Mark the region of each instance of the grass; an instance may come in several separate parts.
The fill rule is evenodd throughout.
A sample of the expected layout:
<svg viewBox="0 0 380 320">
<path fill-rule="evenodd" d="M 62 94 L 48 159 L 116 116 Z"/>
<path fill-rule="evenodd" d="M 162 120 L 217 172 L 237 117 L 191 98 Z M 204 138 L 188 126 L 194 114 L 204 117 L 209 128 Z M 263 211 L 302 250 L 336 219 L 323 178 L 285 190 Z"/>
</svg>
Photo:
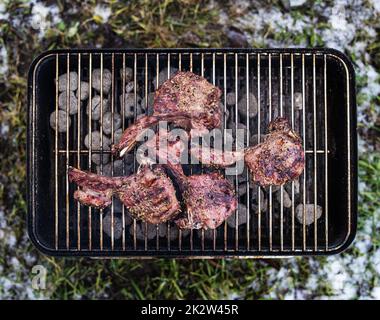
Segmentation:
<svg viewBox="0 0 380 320">
<path fill-rule="evenodd" d="M 278 284 L 268 282 L 268 274 L 285 268 L 289 270 L 293 287 L 303 288 L 310 274 L 315 272 L 310 259 L 293 259 L 288 261 L 222 260 L 157 260 L 147 261 L 68 259 L 54 259 L 39 254 L 25 237 L 26 197 L 26 157 L 25 153 L 26 135 L 26 73 L 32 58 L 46 49 L 68 47 L 190 47 L 214 47 L 229 46 L 229 41 L 224 32 L 225 27 L 218 24 L 218 9 L 209 7 L 202 1 L 181 0 L 151 1 L 105 2 L 112 12 L 106 24 L 93 10 L 98 1 L 57 1 L 60 12 L 65 12 L 62 21 L 48 28 L 43 38 L 25 22 L 16 27 L 12 22 L 0 20 L 0 45 L 5 45 L 8 55 L 8 77 L 0 76 L 0 149 L 3 155 L 0 159 L 0 210 L 5 211 L 8 232 L 13 232 L 17 240 L 16 246 L 7 246 L 0 237 L 0 249 L 5 249 L 0 261 L 0 276 L 15 277 L 15 281 L 29 286 L 31 265 L 37 263 L 48 267 L 47 290 L 34 294 L 55 299 L 81 298 L 85 299 L 104 298 L 135 299 L 214 299 L 230 297 L 234 294 L 249 299 L 259 299 L 274 293 L 282 299 L 288 291 L 278 288 Z M 374 217 L 380 205 L 380 154 L 362 154 L 358 165 L 360 180 L 368 186 L 361 192 L 359 228 L 367 217 Z M 323 18 L 316 27 L 305 29 L 300 35 L 287 32 L 276 33 L 272 30 L 266 30 L 266 37 L 287 42 L 305 43 L 311 46 L 323 45 L 323 41 L 314 30 L 328 28 Z M 31 14 L 31 8 L 27 1 L 8 1 L 7 8 L 12 20 L 26 21 Z M 374 145 L 379 144 L 379 129 L 376 125 L 370 130 L 361 130 L 362 137 Z M 371 63 L 379 67 L 379 55 L 380 41 L 368 44 Z M 220 4 L 229 14 L 231 21 L 240 14 L 231 1 L 224 1 Z M 314 16 L 313 9 L 298 9 L 291 13 L 295 19 L 301 19 L 303 15 Z M 323 284 L 314 295 L 334 294 L 328 284 Z M 14 273 L 9 257 L 17 257 L 23 267 Z M 373 231 L 374 247 L 378 248 L 380 244 L 377 235 L 379 231 L 376 227 Z M 36 258 L 36 262 L 29 263 L 25 257 L 28 252 Z M 0 282 L 0 296 L 5 295 L 8 289 Z M 373 113 L 380 101 L 374 100 L 369 112 Z M 11 291 L 11 297 L 20 297 L 23 293 Z M 269 1 L 270 5 L 280 6 L 278 1 Z M 366 82 L 359 79 L 358 87 L 364 86 Z M 319 258 L 319 263 L 325 263 L 325 258 Z M 69 13 L 68 8 L 78 9 Z"/>
<path fill-rule="evenodd" d="M 368 186 L 365 190 L 361 191 L 360 195 L 359 210 L 361 217 L 366 217 L 374 219 L 373 224 L 373 244 L 375 248 L 379 248 L 380 243 L 380 239 L 376 236 L 379 230 L 375 226 L 380 224 L 376 219 L 375 210 L 379 210 L 380 206 L 380 153 L 374 153 L 374 154 L 362 156 L 359 160 L 359 175 L 362 183 L 364 183 Z M 359 219 L 358 223 L 360 228 L 364 219 Z"/>
</svg>

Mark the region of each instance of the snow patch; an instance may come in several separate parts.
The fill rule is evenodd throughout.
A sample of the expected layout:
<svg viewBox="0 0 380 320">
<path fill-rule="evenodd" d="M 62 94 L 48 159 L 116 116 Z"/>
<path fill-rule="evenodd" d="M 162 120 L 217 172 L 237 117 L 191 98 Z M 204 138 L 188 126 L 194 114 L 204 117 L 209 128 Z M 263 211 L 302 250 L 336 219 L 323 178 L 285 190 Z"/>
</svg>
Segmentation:
<svg viewBox="0 0 380 320">
<path fill-rule="evenodd" d="M 101 17 L 103 23 L 107 23 L 112 13 L 111 8 L 108 6 L 97 4 L 94 9 L 94 15 Z"/>
<path fill-rule="evenodd" d="M 8 14 L 6 7 L 6 3 L 4 2 L 0 2 L 0 20 L 8 20 L 9 16 L 9 12 Z"/>
<path fill-rule="evenodd" d="M 59 7 L 55 4 L 48 6 L 40 2 L 32 1 L 32 7 L 31 16 L 29 22 L 31 26 L 34 30 L 38 31 L 38 36 L 41 40 L 45 35 L 46 31 L 53 26 L 57 25 L 61 20 L 59 9 Z"/>
</svg>

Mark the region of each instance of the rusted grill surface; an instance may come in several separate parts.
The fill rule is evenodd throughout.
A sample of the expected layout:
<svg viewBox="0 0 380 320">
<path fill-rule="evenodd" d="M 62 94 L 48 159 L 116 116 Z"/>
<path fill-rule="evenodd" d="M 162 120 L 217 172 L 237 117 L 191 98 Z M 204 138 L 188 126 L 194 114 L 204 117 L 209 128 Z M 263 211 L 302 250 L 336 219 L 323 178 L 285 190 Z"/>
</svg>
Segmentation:
<svg viewBox="0 0 380 320">
<path fill-rule="evenodd" d="M 353 145 L 352 118 L 354 103 L 351 68 L 337 52 L 312 50 L 255 50 L 142 50 L 138 51 L 64 51 L 49 53 L 35 63 L 30 72 L 29 153 L 29 173 L 30 227 L 32 239 L 46 253 L 71 255 L 152 257 L 157 256 L 202 257 L 226 256 L 255 257 L 278 255 L 323 254 L 334 252 L 347 245 L 355 230 L 356 173 L 351 158 L 357 145 Z M 222 89 L 222 108 L 229 117 L 224 117 L 223 128 L 233 129 L 245 128 L 245 146 L 258 143 L 267 130 L 268 124 L 274 117 L 285 116 L 302 138 L 306 157 L 306 169 L 298 180 L 281 187 L 271 187 L 265 190 L 250 184 L 247 171 L 229 178 L 234 184 L 239 195 L 239 206 L 234 218 L 214 231 L 181 231 L 172 223 L 153 225 L 130 219 L 127 209 L 114 202 L 109 209 L 97 210 L 82 206 L 72 199 L 76 186 L 67 180 L 67 169 L 69 165 L 102 174 L 106 165 L 103 160 L 110 157 L 112 176 L 116 159 L 101 147 L 85 146 L 84 139 L 87 134 L 92 142 L 92 133 L 98 130 L 103 141 L 103 111 L 98 121 L 93 120 L 92 112 L 86 113 L 87 103 L 92 111 L 92 97 L 100 95 L 100 109 L 109 108 L 113 118 L 117 112 L 122 117 L 122 129 L 127 128 L 141 113 L 152 114 L 152 106 L 149 102 L 149 94 L 176 70 L 188 70 L 201 75 Z M 70 83 L 70 70 L 78 73 L 77 96 L 83 91 L 81 80 L 89 83 L 89 99 L 77 102 L 78 113 L 71 115 L 67 112 L 66 132 L 60 133 L 49 126 L 49 115 L 55 110 L 57 127 L 59 103 L 58 77 L 66 73 L 66 82 Z M 111 84 L 109 92 L 93 89 L 93 69 L 100 69 L 100 89 L 105 81 L 104 72 L 111 72 Z M 125 111 L 126 94 L 134 96 L 134 105 L 149 105 L 146 109 L 135 107 L 133 117 L 126 119 Z M 247 114 L 251 105 L 257 102 L 258 114 L 252 118 L 240 116 L 244 107 Z M 125 175 L 132 166 L 135 172 L 139 166 L 135 159 L 128 163 L 124 158 L 122 171 Z M 306 225 L 306 204 L 311 205 L 313 223 Z M 66 87 L 66 112 L 70 106 L 70 87 Z M 111 134 L 105 136 L 114 143 L 115 137 L 112 120 Z M 132 81 L 136 84 L 128 94 L 125 88 Z M 303 203 L 302 215 L 297 217 L 297 207 Z M 94 155 L 101 158 L 97 166 L 92 160 Z M 126 72 L 131 70 L 133 75 L 127 77 Z M 106 107 L 103 98 L 108 100 Z"/>
</svg>

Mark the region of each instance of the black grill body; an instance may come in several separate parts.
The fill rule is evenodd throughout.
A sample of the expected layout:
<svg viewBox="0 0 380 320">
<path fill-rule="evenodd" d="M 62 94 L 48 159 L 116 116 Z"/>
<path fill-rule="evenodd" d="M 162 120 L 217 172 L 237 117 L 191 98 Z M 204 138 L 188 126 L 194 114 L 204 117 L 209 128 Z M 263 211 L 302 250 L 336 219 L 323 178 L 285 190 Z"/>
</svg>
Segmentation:
<svg viewBox="0 0 380 320">
<path fill-rule="evenodd" d="M 87 50 L 56 50 L 43 53 L 35 59 L 30 68 L 28 83 L 28 227 L 31 240 L 45 254 L 56 256 L 75 256 L 141 258 L 165 257 L 188 258 L 216 258 L 223 257 L 252 258 L 334 254 L 346 249 L 355 237 L 357 212 L 357 149 L 355 84 L 353 68 L 348 58 L 338 51 L 327 49 L 121 49 Z M 77 114 L 69 116 L 71 123 L 66 133 L 56 133 L 49 124 L 50 113 L 58 109 L 57 77 L 75 70 L 81 80 L 91 83 L 93 69 L 100 69 L 103 76 L 106 69 L 111 73 L 111 87 L 108 93 L 91 89 L 90 96 L 97 94 L 108 99 L 112 113 L 122 113 L 126 82 L 138 83 L 131 92 L 136 102 L 148 104 L 146 113 L 151 114 L 152 108 L 148 102 L 149 93 L 171 74 L 168 70 L 189 70 L 205 77 L 223 90 L 221 108 L 230 110 L 230 118 L 223 121 L 223 129 L 237 126 L 236 120 L 247 128 L 246 146 L 251 144 L 253 135 L 265 134 L 270 120 L 279 115 L 286 116 L 302 138 L 306 156 L 306 169 L 298 180 L 277 190 L 273 188 L 262 190 L 250 186 L 245 173 L 233 178 L 235 185 L 247 184 L 247 193 L 239 198 L 240 212 L 236 213 L 238 220 L 244 209 L 246 222 L 240 225 L 226 223 L 214 231 L 194 230 L 186 234 L 177 230 L 175 224 L 169 223 L 164 226 L 152 226 L 140 221 L 129 221 L 127 208 L 116 209 L 116 205 L 106 212 L 80 206 L 72 197 L 76 186 L 68 182 L 66 171 L 69 165 L 92 171 L 103 170 L 104 165 L 97 167 L 90 159 L 95 154 L 110 155 L 108 150 L 86 149 L 83 140 L 87 134 L 95 130 L 102 130 L 99 121 L 94 121 L 86 112 L 87 101 L 79 102 Z M 314 209 L 314 223 L 307 226 L 296 219 L 298 204 L 310 204 Z M 248 106 L 252 101 L 252 95 L 257 99 L 258 115 L 246 121 L 240 117 L 238 109 L 242 104 Z M 226 101 L 227 93 L 236 100 L 232 108 Z M 135 120 L 122 117 L 124 129 Z M 127 67 L 132 71 L 132 79 L 123 76 Z M 321 217 L 317 219 L 318 208 L 322 209 Z M 121 223 L 121 233 L 117 229 L 116 222 Z M 291 202 L 286 200 L 285 191 Z M 110 162 L 117 160 L 111 156 Z"/>
</svg>

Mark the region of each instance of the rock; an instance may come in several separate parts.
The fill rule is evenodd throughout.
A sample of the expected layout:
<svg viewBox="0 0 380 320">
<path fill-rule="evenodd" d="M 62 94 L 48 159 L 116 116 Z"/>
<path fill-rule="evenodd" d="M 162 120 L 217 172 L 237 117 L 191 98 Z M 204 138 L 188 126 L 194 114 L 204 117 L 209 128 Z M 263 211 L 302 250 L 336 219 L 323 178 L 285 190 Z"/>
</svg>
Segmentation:
<svg viewBox="0 0 380 320">
<path fill-rule="evenodd" d="M 175 225 L 171 225 L 170 228 L 170 239 L 171 241 L 174 240 L 178 239 L 179 231 L 178 227 Z"/>
<path fill-rule="evenodd" d="M 239 204 L 238 209 L 238 226 L 239 226 L 246 223 L 247 221 L 247 209 L 246 205 L 242 204 Z M 234 212 L 227 220 L 228 225 L 232 228 L 235 228 L 236 219 L 236 215 Z"/>
<path fill-rule="evenodd" d="M 244 33 L 240 30 L 237 28 L 231 27 L 227 30 L 226 31 L 226 35 L 229 41 L 231 47 L 248 47 L 249 45 L 248 41 Z"/>
<path fill-rule="evenodd" d="M 245 131 L 247 128 L 246 124 L 241 122 L 238 122 L 237 127 L 239 129 L 241 129 Z M 232 130 L 233 136 L 235 136 L 236 132 L 235 133 L 236 129 L 236 126 L 235 125 L 231 128 Z M 245 133 L 244 134 L 245 136 Z"/>
<path fill-rule="evenodd" d="M 302 93 L 299 92 L 295 92 L 294 95 L 294 108 L 298 110 L 302 110 L 303 106 L 302 102 L 303 96 L 302 98 Z"/>
<path fill-rule="evenodd" d="M 127 226 L 132 224 L 133 223 L 133 219 L 130 214 L 129 215 L 127 209 L 125 209 L 125 225 Z"/>
<path fill-rule="evenodd" d="M 97 95 L 93 97 L 91 101 L 91 109 L 92 111 L 91 116 L 92 120 L 99 120 L 101 117 L 101 104 L 100 102 L 101 100 L 99 95 Z M 102 105 L 103 111 L 103 116 L 109 109 L 109 100 L 104 98 L 103 99 L 103 107 Z M 90 112 L 90 103 L 88 103 L 86 111 L 87 114 L 91 113 Z"/>
<path fill-rule="evenodd" d="M 263 200 L 265 201 L 261 201 L 260 204 L 260 213 L 262 214 L 268 211 L 268 200 L 266 199 Z M 258 203 L 254 202 L 252 202 L 250 203 L 251 211 L 252 212 L 258 215 L 259 211 L 259 208 Z"/>
<path fill-rule="evenodd" d="M 158 83 L 159 81 L 159 86 L 165 81 L 168 79 L 168 68 L 166 67 L 159 72 Z M 171 67 L 170 73 L 170 77 L 172 77 L 178 70 L 177 68 Z M 153 82 L 153 85 L 156 91 L 157 88 L 157 76 L 155 76 L 152 82 Z"/>
<path fill-rule="evenodd" d="M 105 95 L 109 93 L 111 87 L 112 81 L 112 73 L 107 69 L 103 68 L 103 94 Z M 92 87 L 99 92 L 101 91 L 101 69 L 94 69 L 92 72 Z"/>
<path fill-rule="evenodd" d="M 123 176 L 123 161 L 121 160 L 116 160 L 114 161 L 113 170 L 113 175 L 116 176 Z"/>
<path fill-rule="evenodd" d="M 81 93 L 80 100 L 86 100 L 89 96 L 89 86 L 88 82 L 82 81 L 81 82 L 80 86 L 81 90 Z M 79 91 L 79 87 L 76 94 L 77 99 L 78 97 Z"/>
<path fill-rule="evenodd" d="M 182 238 L 184 238 L 190 235 L 191 232 L 190 229 L 183 229 L 182 228 L 181 233 Z"/>
<path fill-rule="evenodd" d="M 213 240 L 214 238 L 214 230 L 212 229 L 206 229 L 208 230 L 204 230 L 204 236 L 205 240 Z M 216 233 L 216 230 L 215 231 Z"/>
<path fill-rule="evenodd" d="M 167 225 L 166 223 L 162 223 L 160 224 L 159 225 L 159 237 L 165 237 L 167 233 Z"/>
<path fill-rule="evenodd" d="M 172 241 L 178 239 L 179 235 L 179 229 L 176 224 L 171 224 L 170 227 L 170 240 Z M 159 224 L 159 237 L 163 238 L 167 238 L 167 233 L 168 227 L 167 223 L 163 223 Z M 183 229 L 181 230 L 182 238 L 184 238 L 190 234 L 190 230 L 188 229 Z"/>
<path fill-rule="evenodd" d="M 258 144 L 259 143 L 258 140 L 258 134 L 254 134 L 250 136 L 249 146 L 250 144 L 250 146 L 254 146 Z M 262 134 L 260 136 L 260 143 L 264 141 L 265 141 L 265 139 L 266 135 Z"/>
<path fill-rule="evenodd" d="M 67 118 L 67 114 L 66 112 L 62 110 L 58 110 L 58 132 L 66 132 L 67 128 L 66 124 Z M 56 111 L 53 111 L 50 116 L 50 124 L 51 128 L 55 130 L 56 128 Z M 68 118 L 68 126 L 69 128 L 71 124 L 71 120 L 69 116 Z"/>
<path fill-rule="evenodd" d="M 78 77 L 77 72 L 71 71 L 73 72 L 69 72 L 69 78 L 70 84 L 69 89 L 70 91 L 74 91 L 77 89 L 78 83 Z M 67 90 L 67 73 L 63 74 L 58 77 L 58 89 L 61 93 L 62 92 Z"/>
<path fill-rule="evenodd" d="M 293 181 L 294 183 L 294 194 L 298 194 L 300 191 L 300 184 L 299 180 L 295 180 Z M 285 186 L 285 188 L 289 194 L 290 196 L 292 193 L 292 182 L 288 182 Z"/>
<path fill-rule="evenodd" d="M 113 175 L 112 174 L 112 163 L 109 163 L 104 166 L 103 167 L 103 172 L 102 174 L 106 176 L 116 176 L 115 177 L 119 176 L 123 176 L 123 161 L 121 160 L 115 160 L 113 163 Z M 100 167 L 97 167 L 97 171 L 99 175 L 100 173 Z"/>
<path fill-rule="evenodd" d="M 228 121 L 230 114 L 230 112 L 227 108 L 224 113 L 224 117 L 225 121 Z"/>
<path fill-rule="evenodd" d="M 228 106 L 232 106 L 235 105 L 236 102 L 235 97 L 235 92 L 229 92 L 228 94 L 227 92 L 226 99 L 226 103 Z"/>
<path fill-rule="evenodd" d="M 123 95 L 120 95 L 120 101 L 122 109 L 124 105 L 124 108 L 124 117 L 128 119 L 132 119 L 135 117 L 135 113 L 136 111 L 136 115 L 141 114 L 142 113 L 141 102 L 141 97 L 137 95 L 136 99 L 137 103 L 136 107 L 135 107 L 135 98 L 134 94 L 130 93 L 124 95 L 124 104 L 123 103 Z"/>
<path fill-rule="evenodd" d="M 253 93 L 249 93 L 248 98 L 249 96 L 248 116 L 250 118 L 254 118 L 257 114 L 258 110 L 258 106 L 256 97 Z M 246 119 L 247 117 L 247 95 L 248 94 L 244 93 L 238 103 L 238 110 L 241 115 Z"/>
<path fill-rule="evenodd" d="M 305 209 L 305 225 L 309 225 L 313 223 L 314 223 L 314 204 L 306 204 Z M 303 225 L 303 220 L 304 208 L 303 204 L 298 204 L 295 210 L 296 212 L 296 217 L 299 223 Z M 322 207 L 318 205 L 317 206 L 316 216 L 317 220 L 322 216 Z"/>
<path fill-rule="evenodd" d="M 116 130 L 120 128 L 122 123 L 122 121 L 121 117 L 118 113 L 114 113 L 112 117 L 112 113 L 110 112 L 106 112 L 103 116 L 103 124 L 102 122 L 103 132 L 106 134 L 111 134 L 112 130 L 112 119 L 113 117 L 113 130 Z"/>
<path fill-rule="evenodd" d="M 67 105 L 67 92 L 61 92 L 58 98 L 58 105 L 61 110 L 67 111 L 67 109 L 69 110 L 69 114 L 72 115 L 77 113 L 78 109 L 78 100 L 73 91 L 70 91 L 69 94 L 69 108 Z"/>
<path fill-rule="evenodd" d="M 292 206 L 292 202 L 290 197 L 288 193 L 284 188 L 282 193 L 283 195 L 283 206 L 286 208 L 290 208 Z M 281 192 L 277 192 L 276 194 L 276 198 L 279 203 L 281 200 Z"/>
<path fill-rule="evenodd" d="M 270 187 L 273 189 L 272 190 L 272 194 L 274 194 L 278 191 L 280 190 L 280 186 L 274 185 Z M 270 193 L 268 192 L 270 192 L 270 188 L 269 186 L 267 187 L 265 187 L 266 192 Z"/>
<path fill-rule="evenodd" d="M 226 121 L 229 119 L 230 113 L 230 111 L 227 107 L 225 111 L 225 113 L 224 110 L 224 105 L 221 101 L 219 106 L 220 108 L 220 109 L 222 112 L 223 113 L 224 112 L 224 118 L 222 119 L 225 119 Z"/>
<path fill-rule="evenodd" d="M 247 169 L 245 168 L 242 173 L 238 175 L 238 180 L 239 184 L 244 183 L 246 183 L 248 179 L 247 178 Z"/>
<path fill-rule="evenodd" d="M 150 92 L 149 94 L 148 92 L 148 108 L 150 107 L 152 108 L 153 106 L 155 93 L 154 92 Z M 145 97 L 143 97 L 141 101 L 141 106 L 144 111 L 148 110 L 147 109 L 145 101 Z"/>
<path fill-rule="evenodd" d="M 93 131 L 91 135 L 91 141 L 92 139 L 91 148 L 94 150 L 100 150 L 101 144 L 101 139 L 100 132 L 98 131 Z M 103 135 L 103 141 L 102 147 L 103 145 L 103 150 L 109 150 L 110 148 L 111 141 L 110 140 L 107 136 Z M 88 133 L 85 137 L 84 142 L 85 145 L 88 150 L 89 148 L 89 135 Z"/>
<path fill-rule="evenodd" d="M 125 164 L 124 169 L 124 174 L 122 175 L 127 176 L 128 176 L 134 173 L 134 165 L 133 163 L 131 164 Z"/>
<path fill-rule="evenodd" d="M 250 185 L 250 189 L 252 190 L 250 193 L 250 201 L 251 207 L 256 213 L 258 208 L 258 193 L 260 189 L 260 207 L 262 212 L 266 211 L 267 209 L 268 200 L 266 196 L 265 195 L 264 191 L 255 184 L 251 182 Z"/>
<path fill-rule="evenodd" d="M 239 197 L 245 195 L 247 192 L 247 183 L 245 182 L 241 182 L 240 184 L 239 182 L 238 191 L 238 195 Z"/>
<path fill-rule="evenodd" d="M 295 194 L 299 194 L 300 192 L 300 184 L 299 180 L 295 180 L 294 183 L 294 192 Z"/>
<path fill-rule="evenodd" d="M 120 214 L 121 216 L 123 205 L 123 204 L 118 198 L 114 198 L 113 201 L 113 209 L 115 214 Z"/>
<path fill-rule="evenodd" d="M 131 93 L 133 92 L 134 94 L 134 90 L 135 84 L 134 86 L 134 81 L 128 81 L 130 82 L 126 83 L 125 90 L 126 93 Z M 139 88 L 138 84 L 137 83 L 136 90 L 136 92 Z"/>
<path fill-rule="evenodd" d="M 122 219 L 119 215 L 114 213 L 113 222 L 113 235 L 115 240 L 116 240 L 120 239 L 124 230 L 124 225 L 123 227 Z M 107 234 L 110 237 L 112 237 L 112 218 L 111 211 L 109 208 L 108 210 L 104 217 L 103 218 L 103 232 Z"/>
<path fill-rule="evenodd" d="M 133 69 L 128 67 L 126 67 L 125 70 L 125 83 L 126 83 L 132 80 L 133 78 Z M 123 68 L 121 68 L 120 71 L 120 78 L 122 82 L 123 80 Z"/>
<path fill-rule="evenodd" d="M 105 154 L 101 155 L 100 153 L 95 153 L 91 155 L 92 162 L 99 166 L 101 165 L 99 164 L 107 164 L 110 160 L 110 154 Z"/>
<path fill-rule="evenodd" d="M 125 154 L 123 158 L 124 162 L 127 164 L 133 164 L 134 162 L 134 160 L 135 158 L 133 153 L 127 153 L 129 154 Z"/>
<path fill-rule="evenodd" d="M 197 35 L 190 30 L 182 34 L 180 38 L 183 43 L 189 45 L 189 44 L 194 45 L 194 44 L 197 45 L 201 42 L 201 40 L 198 35 Z"/>
<path fill-rule="evenodd" d="M 114 143 L 117 144 L 120 140 L 121 137 L 123 133 L 123 130 L 121 128 L 117 129 L 114 133 Z"/>
<path fill-rule="evenodd" d="M 141 222 L 136 224 L 136 238 L 139 240 L 145 240 L 145 235 L 147 235 L 148 240 L 154 239 L 156 236 L 156 225 L 150 224 L 148 222 L 147 226 L 147 230 L 145 226 L 145 222 Z M 129 231 L 132 237 L 133 237 L 134 231 L 134 227 L 133 222 L 130 226 Z"/>
</svg>

